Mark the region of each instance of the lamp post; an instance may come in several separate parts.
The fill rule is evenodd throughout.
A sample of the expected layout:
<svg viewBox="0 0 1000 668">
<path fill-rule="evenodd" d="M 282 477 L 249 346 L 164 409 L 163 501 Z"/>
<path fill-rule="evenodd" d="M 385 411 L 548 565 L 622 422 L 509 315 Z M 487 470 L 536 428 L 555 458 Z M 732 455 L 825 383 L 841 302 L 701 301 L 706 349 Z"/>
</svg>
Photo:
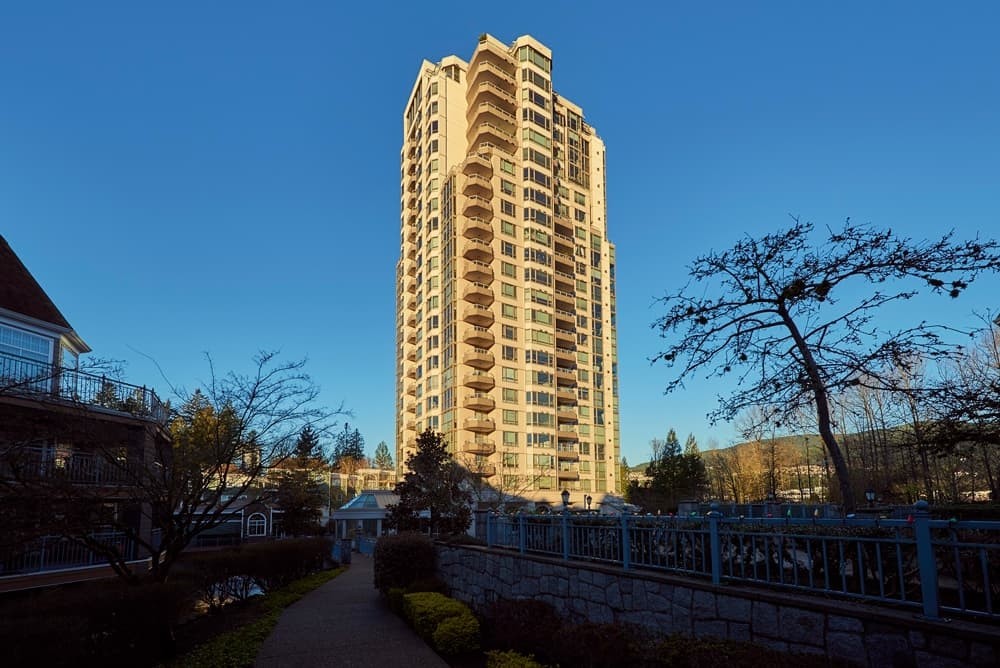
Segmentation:
<svg viewBox="0 0 1000 668">
<path fill-rule="evenodd" d="M 865 489 L 864 495 L 869 507 L 872 507 L 876 497 L 875 491 L 871 489 Z"/>
<path fill-rule="evenodd" d="M 592 496 L 588 494 L 584 498 L 586 506 L 588 513 L 591 509 L 592 500 Z"/>
<path fill-rule="evenodd" d="M 568 490 L 564 489 L 561 493 L 562 502 L 564 511 L 568 510 L 569 500 L 570 494 Z"/>
</svg>

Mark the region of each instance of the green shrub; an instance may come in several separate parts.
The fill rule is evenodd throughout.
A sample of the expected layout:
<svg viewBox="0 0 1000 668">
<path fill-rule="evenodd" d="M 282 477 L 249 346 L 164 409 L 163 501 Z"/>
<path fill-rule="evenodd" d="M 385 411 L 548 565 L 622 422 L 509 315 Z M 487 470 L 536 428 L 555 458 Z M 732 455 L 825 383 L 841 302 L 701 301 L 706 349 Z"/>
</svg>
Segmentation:
<svg viewBox="0 0 1000 668">
<path fill-rule="evenodd" d="M 436 554 L 431 540 L 422 534 L 410 533 L 381 537 L 376 544 L 374 555 L 374 584 L 384 596 L 393 587 L 405 588 L 419 580 L 434 577 L 436 569 Z"/>
<path fill-rule="evenodd" d="M 437 626 L 432 635 L 433 646 L 442 654 L 452 656 L 480 650 L 480 623 L 467 607 L 466 612 L 442 620 Z"/>
<path fill-rule="evenodd" d="M 419 635 L 427 641 L 432 642 L 432 636 L 439 623 L 448 618 L 464 614 L 472 614 L 465 604 L 436 592 L 420 592 L 404 595 L 404 615 Z"/>
<path fill-rule="evenodd" d="M 504 651 L 494 650 L 486 653 L 486 668 L 544 668 L 543 664 L 538 663 L 533 656 L 527 656 L 512 650 Z"/>
</svg>

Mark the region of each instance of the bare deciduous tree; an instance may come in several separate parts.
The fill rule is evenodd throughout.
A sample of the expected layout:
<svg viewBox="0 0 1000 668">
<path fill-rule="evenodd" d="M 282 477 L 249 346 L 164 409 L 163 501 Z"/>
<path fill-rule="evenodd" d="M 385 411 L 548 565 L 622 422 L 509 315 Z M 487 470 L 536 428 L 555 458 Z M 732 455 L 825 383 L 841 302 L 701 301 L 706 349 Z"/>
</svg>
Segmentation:
<svg viewBox="0 0 1000 668">
<path fill-rule="evenodd" d="M 678 371 L 667 387 L 668 392 L 682 387 L 685 379 L 701 370 L 711 376 L 732 377 L 734 389 L 709 416 L 714 419 L 729 419 L 754 406 L 768 407 L 770 420 L 778 425 L 807 405 L 816 413 L 818 429 L 837 475 L 845 510 L 853 509 L 855 498 L 848 464 L 836 436 L 830 412 L 832 396 L 845 388 L 862 385 L 878 389 L 895 389 L 890 372 L 920 358 L 936 358 L 956 352 L 941 338 L 942 328 L 923 322 L 898 330 L 880 329 L 874 316 L 888 305 L 913 298 L 923 289 L 957 298 L 981 272 L 1000 270 L 1000 255 L 996 241 L 955 241 L 950 233 L 935 241 L 917 241 L 871 227 L 847 223 L 838 231 L 830 231 L 819 244 L 811 240 L 813 225 L 795 219 L 791 227 L 774 234 L 741 240 L 728 250 L 701 255 L 690 267 L 691 283 L 659 300 L 668 311 L 652 325 L 670 342 L 667 348 L 653 357 Z"/>
</svg>

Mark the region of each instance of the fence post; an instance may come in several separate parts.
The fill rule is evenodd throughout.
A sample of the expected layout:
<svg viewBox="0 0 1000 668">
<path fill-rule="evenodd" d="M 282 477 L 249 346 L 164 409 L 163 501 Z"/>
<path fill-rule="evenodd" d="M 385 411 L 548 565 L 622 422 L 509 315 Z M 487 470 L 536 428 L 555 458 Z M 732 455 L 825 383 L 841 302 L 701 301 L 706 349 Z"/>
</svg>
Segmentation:
<svg viewBox="0 0 1000 668">
<path fill-rule="evenodd" d="M 495 527 L 495 517 L 492 510 L 485 513 L 486 525 L 486 541 L 488 547 L 492 547 L 494 543 L 493 538 L 493 534 Z"/>
<path fill-rule="evenodd" d="M 920 500 L 915 503 L 914 522 L 914 535 L 916 546 L 923 606 L 924 616 L 929 619 L 939 619 L 938 592 L 938 576 L 934 551 L 931 535 L 929 505 L 926 500 Z"/>
<path fill-rule="evenodd" d="M 621 515 L 622 547 L 622 561 L 624 570 L 629 570 L 630 566 L 630 539 L 628 523 L 629 515 L 628 511 L 624 510 Z"/>
<path fill-rule="evenodd" d="M 524 511 L 520 510 L 518 517 L 518 523 L 519 529 L 518 533 L 519 547 L 519 551 L 522 555 L 526 553 L 526 521 Z"/>
<path fill-rule="evenodd" d="M 562 514 L 562 527 L 563 559 L 568 561 L 570 553 L 570 538 L 569 515 L 568 511 L 564 510 Z"/>
<path fill-rule="evenodd" d="M 721 549 L 719 531 L 719 521 L 722 516 L 718 509 L 720 504 L 713 501 L 710 506 L 710 510 L 708 514 L 710 535 L 711 576 L 713 584 L 717 585 L 721 583 Z"/>
</svg>

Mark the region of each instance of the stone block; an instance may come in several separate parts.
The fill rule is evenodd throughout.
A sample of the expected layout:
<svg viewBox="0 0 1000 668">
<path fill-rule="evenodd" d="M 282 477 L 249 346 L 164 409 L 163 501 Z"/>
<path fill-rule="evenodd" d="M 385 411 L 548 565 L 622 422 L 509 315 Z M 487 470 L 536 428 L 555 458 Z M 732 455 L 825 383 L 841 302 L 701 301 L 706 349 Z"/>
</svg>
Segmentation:
<svg viewBox="0 0 1000 668">
<path fill-rule="evenodd" d="M 824 646 L 825 618 L 823 614 L 790 607 L 781 607 L 779 613 L 779 625 L 781 636 L 791 643 L 819 646 Z"/>
<path fill-rule="evenodd" d="M 685 587 L 675 587 L 673 593 L 672 600 L 673 606 L 685 608 L 689 611 L 691 610 L 692 590 Z"/>
<path fill-rule="evenodd" d="M 775 637 L 779 635 L 778 614 L 778 607 L 772 604 L 758 601 L 752 602 L 752 630 L 755 640 L 759 636 Z"/>
<path fill-rule="evenodd" d="M 886 633 L 869 633 L 863 638 L 870 666 L 905 666 L 913 663 L 913 659 L 907 639 L 903 633 L 890 634 Z"/>
<path fill-rule="evenodd" d="M 727 636 L 729 640 L 739 642 L 749 642 L 752 637 L 749 623 L 734 622 L 730 621 L 727 628 Z"/>
<path fill-rule="evenodd" d="M 1000 661 L 1000 656 L 998 656 L 998 647 L 992 646 L 988 644 L 976 642 L 970 642 L 969 664 L 975 666 L 996 666 Z M 1000 640 L 997 644 L 1000 645 Z"/>
<path fill-rule="evenodd" d="M 830 631 L 839 632 L 862 633 L 864 629 L 863 623 L 857 618 L 834 615 L 827 615 L 827 629 Z"/>
<path fill-rule="evenodd" d="M 636 605 L 637 609 L 647 609 L 651 611 L 665 611 L 671 609 L 671 602 L 666 598 L 657 593 L 645 592 L 644 597 L 644 601 L 645 605 Z"/>
<path fill-rule="evenodd" d="M 784 641 L 770 638 L 759 638 L 755 636 L 753 642 L 755 644 L 770 649 L 781 652 L 788 652 L 788 643 Z"/>
<path fill-rule="evenodd" d="M 914 659 L 912 663 L 916 668 L 965 668 L 968 664 L 961 660 L 934 654 L 927 651 L 919 650 L 914 653 Z"/>
<path fill-rule="evenodd" d="M 965 659 L 968 654 L 968 646 L 965 640 L 949 636 L 936 634 L 931 636 L 929 646 L 929 651 L 935 654 L 960 659 Z"/>
<path fill-rule="evenodd" d="M 608 583 L 605 590 L 605 598 L 607 605 L 616 610 L 624 609 L 622 593 L 620 589 L 618 581 L 615 580 Z"/>
<path fill-rule="evenodd" d="M 704 620 L 708 619 L 713 620 L 718 618 L 716 606 L 716 598 L 714 594 L 710 592 L 700 591 L 694 591 L 692 599 L 692 615 L 695 620 Z"/>
<path fill-rule="evenodd" d="M 693 626 L 693 621 L 689 607 L 685 607 L 674 605 L 671 609 L 672 626 L 673 632 L 691 634 Z"/>
<path fill-rule="evenodd" d="M 917 631 L 908 631 L 908 639 L 911 646 L 915 649 L 925 649 L 927 645 L 927 639 L 924 633 Z"/>
<path fill-rule="evenodd" d="M 751 600 L 732 596 L 720 595 L 716 597 L 718 614 L 719 618 L 736 622 L 749 623 L 751 618 Z"/>
<path fill-rule="evenodd" d="M 587 620 L 593 623 L 606 623 L 610 624 L 614 621 L 614 617 L 610 608 L 603 604 L 591 602 L 587 608 Z"/>
<path fill-rule="evenodd" d="M 705 637 L 726 639 L 728 631 L 727 622 L 720 620 L 714 620 L 710 621 L 695 621 L 693 625 L 693 635 L 700 638 Z"/>
<path fill-rule="evenodd" d="M 825 648 L 807 644 L 793 643 L 788 643 L 788 652 L 792 653 L 801 654 L 823 656 L 825 655 Z"/>
</svg>

